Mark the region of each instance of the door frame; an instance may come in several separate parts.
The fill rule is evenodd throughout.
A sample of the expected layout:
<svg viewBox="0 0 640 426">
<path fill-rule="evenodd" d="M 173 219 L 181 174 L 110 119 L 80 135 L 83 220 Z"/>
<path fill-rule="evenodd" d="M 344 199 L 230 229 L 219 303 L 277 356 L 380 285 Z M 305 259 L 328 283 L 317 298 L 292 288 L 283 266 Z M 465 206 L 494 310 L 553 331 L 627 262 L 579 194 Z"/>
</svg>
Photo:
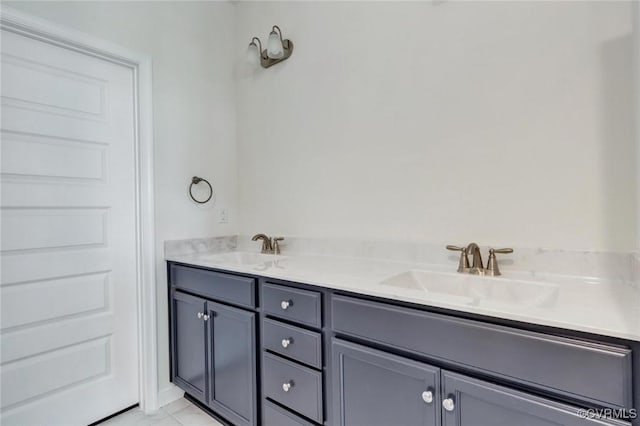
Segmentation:
<svg viewBox="0 0 640 426">
<path fill-rule="evenodd" d="M 129 49 L 95 37 L 30 15 L 3 5 L 0 11 L 0 28 L 54 45 L 59 46 L 117 64 L 131 69 L 134 76 L 134 125 L 136 217 L 136 276 L 137 310 L 138 385 L 139 405 L 146 414 L 158 410 L 157 329 L 155 271 L 155 235 L 154 214 L 153 147 L 152 82 L 152 59 L 149 55 L 133 51 Z"/>
</svg>

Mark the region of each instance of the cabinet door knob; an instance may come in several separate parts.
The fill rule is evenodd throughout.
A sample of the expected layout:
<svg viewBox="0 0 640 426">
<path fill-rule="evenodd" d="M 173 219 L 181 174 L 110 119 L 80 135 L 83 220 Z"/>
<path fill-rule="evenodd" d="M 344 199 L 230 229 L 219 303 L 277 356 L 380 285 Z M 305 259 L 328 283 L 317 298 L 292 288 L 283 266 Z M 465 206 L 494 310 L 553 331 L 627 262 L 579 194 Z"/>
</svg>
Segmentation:
<svg viewBox="0 0 640 426">
<path fill-rule="evenodd" d="M 294 385 L 293 381 L 290 381 L 282 384 L 282 388 L 284 392 L 289 392 L 290 390 Z"/>
<path fill-rule="evenodd" d="M 455 404 L 453 398 L 447 398 L 442 401 L 442 405 L 445 410 L 449 412 L 452 412 L 455 408 Z"/>
<path fill-rule="evenodd" d="M 433 393 L 431 390 L 427 390 L 427 391 L 422 392 L 422 398 L 425 403 L 430 404 L 433 402 Z"/>
<path fill-rule="evenodd" d="M 291 338 L 285 338 L 287 339 L 282 339 L 281 344 L 283 348 L 286 348 L 293 343 L 293 339 Z"/>
<path fill-rule="evenodd" d="M 283 300 L 280 305 L 281 307 L 281 309 L 286 310 L 292 305 L 292 301 L 290 300 Z"/>
<path fill-rule="evenodd" d="M 202 312 L 198 312 L 197 314 L 197 318 L 199 319 L 202 319 L 204 314 Z"/>
<path fill-rule="evenodd" d="M 203 318 L 204 321 L 207 321 L 210 317 L 209 315 L 205 314 L 204 314 L 202 318 Z"/>
</svg>

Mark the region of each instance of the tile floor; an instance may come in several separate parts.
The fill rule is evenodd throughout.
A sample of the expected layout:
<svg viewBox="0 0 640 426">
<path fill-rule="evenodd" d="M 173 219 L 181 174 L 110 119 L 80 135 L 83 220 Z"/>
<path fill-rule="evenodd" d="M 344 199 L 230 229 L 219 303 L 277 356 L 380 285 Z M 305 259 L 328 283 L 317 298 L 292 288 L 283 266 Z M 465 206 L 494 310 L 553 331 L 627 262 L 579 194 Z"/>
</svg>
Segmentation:
<svg viewBox="0 0 640 426">
<path fill-rule="evenodd" d="M 132 409 L 100 424 L 100 426 L 203 426 L 222 426 L 222 425 L 189 401 L 183 398 L 181 398 L 161 408 L 156 414 L 145 416 L 139 408 Z"/>
</svg>

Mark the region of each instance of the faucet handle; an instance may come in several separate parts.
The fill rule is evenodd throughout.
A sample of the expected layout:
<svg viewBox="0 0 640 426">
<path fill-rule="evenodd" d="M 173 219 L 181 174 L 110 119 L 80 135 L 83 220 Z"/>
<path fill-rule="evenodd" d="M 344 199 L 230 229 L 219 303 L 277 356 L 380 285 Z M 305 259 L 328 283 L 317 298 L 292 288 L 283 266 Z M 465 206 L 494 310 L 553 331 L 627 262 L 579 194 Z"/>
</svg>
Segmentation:
<svg viewBox="0 0 640 426">
<path fill-rule="evenodd" d="M 282 237 L 274 237 L 273 240 L 273 246 L 274 254 L 279 255 L 281 252 L 279 242 L 284 240 L 286 238 Z"/>
<path fill-rule="evenodd" d="M 460 251 L 461 253 L 459 262 L 459 266 L 457 272 L 464 272 L 464 271 L 469 269 L 470 267 L 467 251 L 467 247 L 461 247 L 452 245 L 448 245 L 447 244 L 446 249 L 452 251 Z"/>
<path fill-rule="evenodd" d="M 490 248 L 489 253 L 489 258 L 487 263 L 486 274 L 493 276 L 500 276 L 501 274 L 496 257 L 496 253 L 505 254 L 513 253 L 513 248 L 506 248 L 496 249 Z"/>
<path fill-rule="evenodd" d="M 505 254 L 513 253 L 514 250 L 511 248 L 507 248 L 495 249 L 491 248 L 490 250 L 490 254 L 492 250 L 494 253 Z"/>
</svg>

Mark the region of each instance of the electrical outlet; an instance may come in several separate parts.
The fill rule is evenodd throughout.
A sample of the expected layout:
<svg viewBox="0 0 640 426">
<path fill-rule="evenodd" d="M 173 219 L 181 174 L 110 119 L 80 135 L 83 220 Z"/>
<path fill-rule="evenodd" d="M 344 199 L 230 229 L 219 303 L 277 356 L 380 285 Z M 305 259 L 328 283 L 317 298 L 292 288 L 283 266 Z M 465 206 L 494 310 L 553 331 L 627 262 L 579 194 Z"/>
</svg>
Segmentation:
<svg viewBox="0 0 640 426">
<path fill-rule="evenodd" d="M 219 212 L 219 223 L 228 223 L 228 218 L 229 220 L 228 213 L 228 209 L 226 208 L 221 208 Z"/>
</svg>

